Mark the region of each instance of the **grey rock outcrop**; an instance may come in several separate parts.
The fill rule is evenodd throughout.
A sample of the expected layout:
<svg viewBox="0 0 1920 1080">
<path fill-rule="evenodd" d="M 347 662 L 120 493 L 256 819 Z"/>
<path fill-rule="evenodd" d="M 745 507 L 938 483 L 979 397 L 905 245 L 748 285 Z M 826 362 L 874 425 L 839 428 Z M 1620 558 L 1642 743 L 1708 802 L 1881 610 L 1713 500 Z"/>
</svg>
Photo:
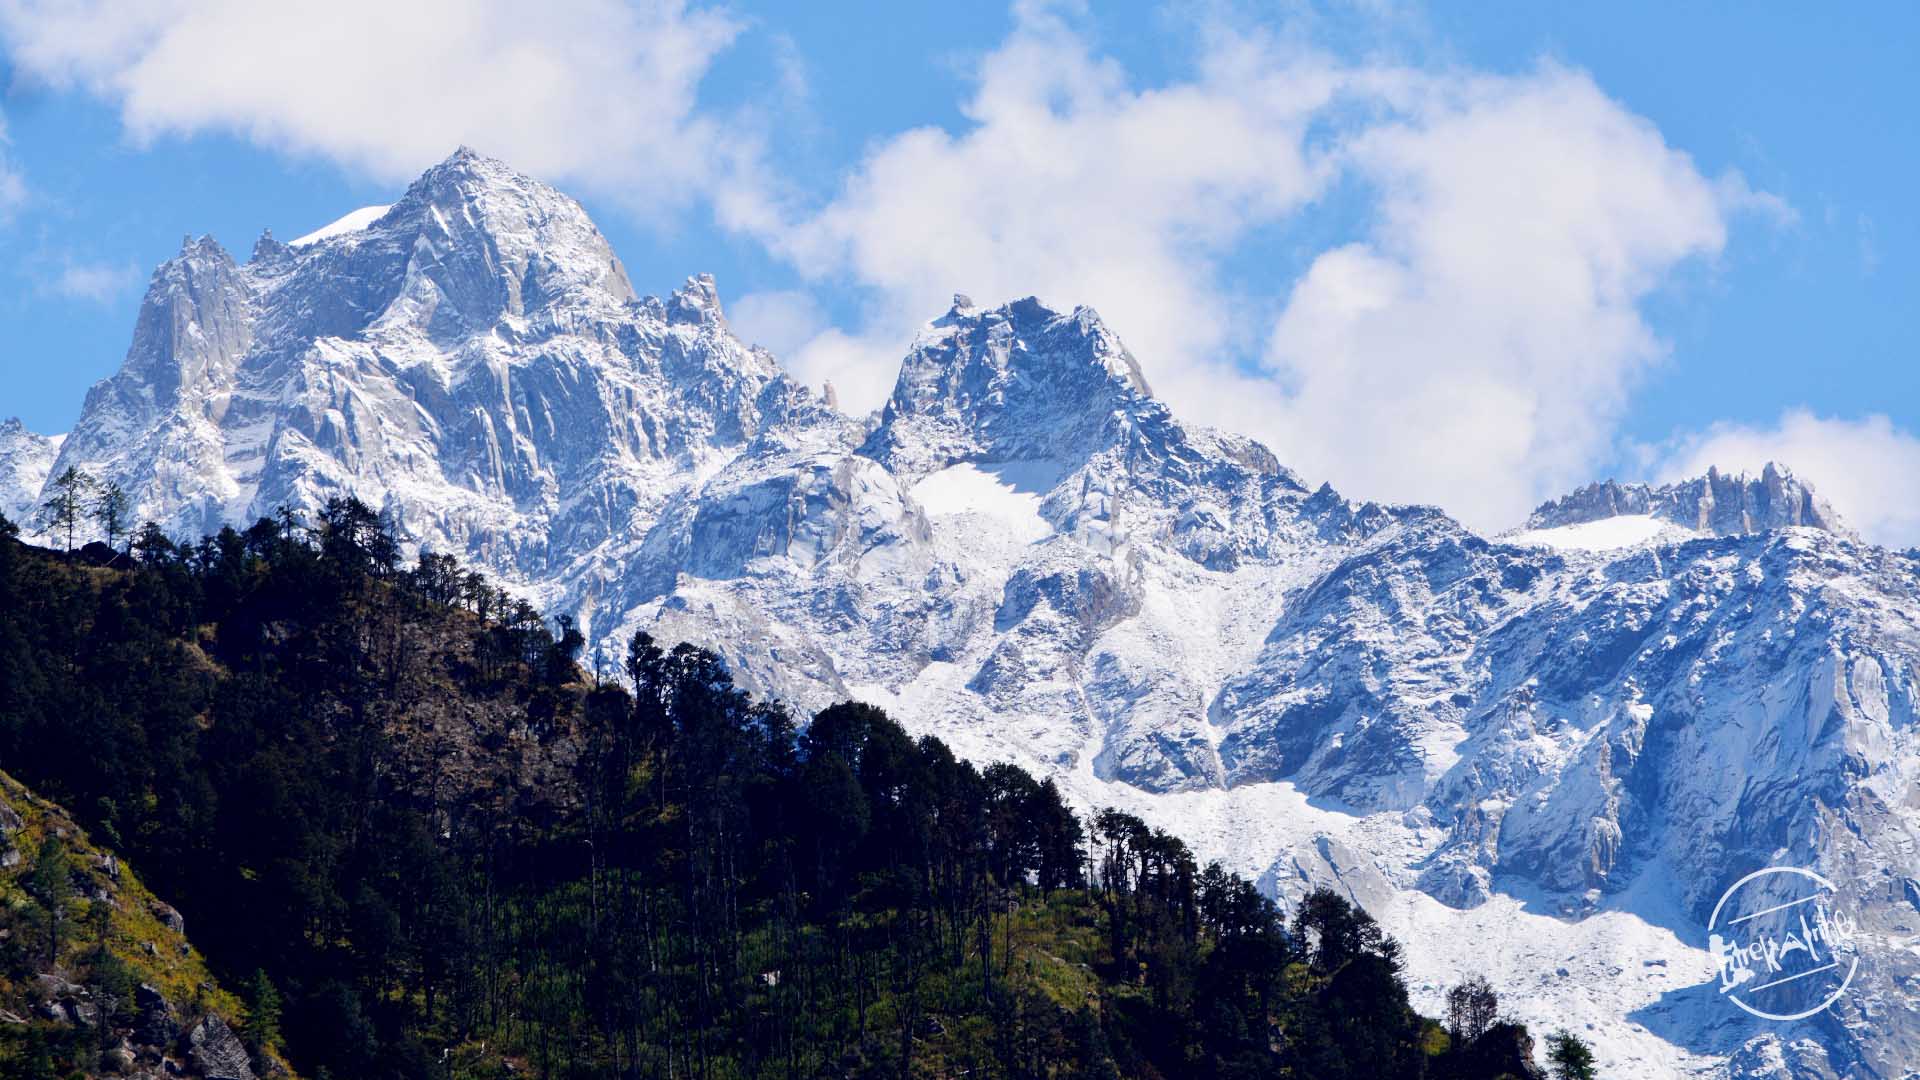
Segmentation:
<svg viewBox="0 0 1920 1080">
<path fill-rule="evenodd" d="M 142 1045 L 153 1047 L 169 1047 L 180 1034 L 179 1022 L 173 1006 L 157 988 L 143 983 L 136 988 L 134 1001 L 137 1017 L 134 1029 L 134 1038 Z"/>
<path fill-rule="evenodd" d="M 184 1047 L 188 1060 L 198 1074 L 208 1080 L 256 1080 L 247 1049 L 227 1024 L 217 1016 L 209 1015 L 197 1022 L 184 1037 Z"/>
<path fill-rule="evenodd" d="M 1579 524 L 1622 515 L 1648 515 L 1703 534 L 1723 536 L 1746 535 L 1797 525 L 1850 535 L 1828 504 L 1784 467 L 1768 462 L 1758 477 L 1725 474 L 1711 467 L 1705 476 L 1667 485 L 1624 484 L 1611 480 L 1592 484 L 1536 509 L 1525 524 L 1531 530 Z"/>
</svg>

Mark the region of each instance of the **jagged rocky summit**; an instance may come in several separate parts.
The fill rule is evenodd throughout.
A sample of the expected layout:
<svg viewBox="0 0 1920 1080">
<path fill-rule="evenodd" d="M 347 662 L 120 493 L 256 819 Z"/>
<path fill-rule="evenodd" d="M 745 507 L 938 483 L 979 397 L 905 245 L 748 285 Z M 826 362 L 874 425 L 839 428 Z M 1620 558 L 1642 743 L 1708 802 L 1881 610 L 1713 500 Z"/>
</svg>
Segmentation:
<svg viewBox="0 0 1920 1080">
<path fill-rule="evenodd" d="M 696 277 L 668 299 L 641 298 L 578 203 L 465 150 L 423 175 L 397 202 L 291 246 L 265 237 L 245 264 L 203 238 L 157 270 L 123 368 L 96 388 L 64 443 L 0 427 L 0 492 L 19 505 L 48 472 L 73 464 L 121 483 L 145 516 L 188 534 L 352 491 L 388 513 L 411 542 L 473 560 L 581 621 L 613 656 L 635 629 L 715 647 L 747 686 L 806 710 L 853 696 L 877 703 L 977 760 L 1011 759 L 1057 776 L 1083 805 L 1125 805 L 1291 897 L 1315 882 L 1343 887 L 1409 940 L 1415 990 L 1432 998 L 1473 969 L 1494 976 L 1524 1020 L 1551 1028 L 1589 1016 L 1606 1064 L 1623 1075 L 1844 1075 L 1888 1075 L 1920 1056 L 1912 954 L 1892 951 L 1834 1011 L 1790 1037 L 1751 1024 L 1706 985 L 1704 923 L 1722 888 L 1756 866 L 1788 861 L 1861 884 L 1864 923 L 1896 938 L 1920 911 L 1916 656 L 1920 658 L 1920 569 L 1914 557 L 1863 544 L 1784 468 L 1664 486 L 1597 484 L 1542 507 L 1516 535 L 1486 539 L 1431 508 L 1381 506 L 1310 488 L 1255 441 L 1186 424 L 1153 395 L 1139 363 L 1090 308 L 1061 312 L 1031 298 L 987 308 L 961 296 L 909 346 L 892 396 L 874 418 L 849 418 L 730 331 L 711 278 Z"/>
<path fill-rule="evenodd" d="M 1622 484 L 1612 480 L 1589 485 L 1536 509 L 1525 524 L 1527 529 L 1545 529 L 1590 523 L 1619 516 L 1644 515 L 1704 534 L 1720 536 L 1741 535 L 1800 525 L 1836 533 L 1846 531 L 1829 505 L 1789 471 L 1769 462 L 1758 477 L 1724 474 L 1711 466 L 1705 476 L 1667 485 Z"/>
<path fill-rule="evenodd" d="M 544 585 L 581 569 L 581 555 L 617 544 L 656 511 L 684 473 L 711 467 L 772 422 L 822 407 L 764 352 L 747 348 L 726 331 L 711 278 L 698 277 L 668 299 L 637 298 L 606 241 L 574 200 L 465 149 L 421 176 L 395 205 L 366 226 L 295 247 L 264 238 L 242 264 L 210 237 L 190 241 L 154 274 L 122 370 L 93 389 L 53 468 L 79 465 L 126 488 L 142 515 L 187 535 L 271 513 L 281 504 L 310 511 L 331 494 L 349 490 L 391 514 L 419 545 L 462 553 L 523 584 Z"/>
</svg>

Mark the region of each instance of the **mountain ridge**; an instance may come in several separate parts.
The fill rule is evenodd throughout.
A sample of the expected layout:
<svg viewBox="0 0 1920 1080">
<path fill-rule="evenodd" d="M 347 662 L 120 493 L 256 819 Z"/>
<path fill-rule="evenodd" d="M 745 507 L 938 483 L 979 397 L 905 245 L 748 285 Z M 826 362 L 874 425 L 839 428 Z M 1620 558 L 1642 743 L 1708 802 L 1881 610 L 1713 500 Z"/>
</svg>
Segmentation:
<svg viewBox="0 0 1920 1080">
<path fill-rule="evenodd" d="M 1852 536 L 1826 501 L 1784 466 L 1769 460 L 1757 476 L 1723 473 L 1711 465 L 1705 475 L 1668 484 L 1620 483 L 1611 479 L 1586 485 L 1565 496 L 1542 504 L 1529 516 L 1523 528 L 1531 530 L 1578 525 L 1614 516 L 1644 515 L 1669 522 L 1695 532 L 1722 536 L 1766 531 L 1775 528 L 1802 526 Z"/>
</svg>

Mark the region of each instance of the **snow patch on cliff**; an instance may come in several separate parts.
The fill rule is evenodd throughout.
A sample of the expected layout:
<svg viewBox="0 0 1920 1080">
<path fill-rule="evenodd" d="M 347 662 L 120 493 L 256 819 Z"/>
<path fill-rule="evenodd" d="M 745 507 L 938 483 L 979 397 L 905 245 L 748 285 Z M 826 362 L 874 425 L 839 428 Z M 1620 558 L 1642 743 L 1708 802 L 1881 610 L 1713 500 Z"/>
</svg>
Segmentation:
<svg viewBox="0 0 1920 1080">
<path fill-rule="evenodd" d="M 1056 463 L 1027 461 L 985 466 L 963 463 L 939 470 L 913 485 L 909 494 L 933 520 L 972 514 L 996 525 L 1026 543 L 1038 542 L 1053 534 L 1053 528 L 1039 512 L 1043 497 L 1061 471 Z"/>
<path fill-rule="evenodd" d="M 339 236 L 363 231 L 390 209 L 390 205 L 377 205 L 357 209 L 326 225 L 291 241 L 290 246 L 298 247 L 312 244 Z"/>
<path fill-rule="evenodd" d="M 1616 550 L 1653 542 L 1684 538 L 1692 534 L 1648 514 L 1631 514 L 1557 527 L 1524 530 L 1501 538 L 1518 546 L 1587 551 Z"/>
</svg>

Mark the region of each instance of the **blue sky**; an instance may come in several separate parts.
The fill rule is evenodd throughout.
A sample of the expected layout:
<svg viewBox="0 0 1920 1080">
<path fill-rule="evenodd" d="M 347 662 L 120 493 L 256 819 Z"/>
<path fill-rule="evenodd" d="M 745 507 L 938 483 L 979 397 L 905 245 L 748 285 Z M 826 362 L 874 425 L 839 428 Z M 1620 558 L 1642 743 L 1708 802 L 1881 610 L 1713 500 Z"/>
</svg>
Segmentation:
<svg viewBox="0 0 1920 1080">
<path fill-rule="evenodd" d="M 1920 303 L 1920 215 L 1913 207 L 1920 143 L 1910 132 L 1920 9 L 1891 3 L 1831 9 L 1635 4 L 1167 8 L 1155 5 L 693 5 L 567 0 L 531 29 L 506 5 L 341 6 L 333 30 L 223 0 L 147 4 L 139 17 L 25 0 L 0 7 L 0 275 L 0 412 L 60 432 L 124 352 L 147 275 L 189 234 L 212 233 L 242 258 L 263 226 L 288 239 L 362 205 L 391 201 L 411 176 L 464 141 L 555 183 L 584 201 L 643 291 L 664 292 L 695 271 L 713 271 L 737 322 L 812 382 L 830 378 L 858 405 L 876 402 L 912 332 L 948 292 L 1094 303 L 1134 348 L 1149 376 L 1182 413 L 1259 435 L 1306 474 L 1362 496 L 1437 502 L 1490 529 L 1582 478 L 1663 476 L 1779 456 L 1813 478 L 1875 539 L 1920 543 Z"/>
</svg>

